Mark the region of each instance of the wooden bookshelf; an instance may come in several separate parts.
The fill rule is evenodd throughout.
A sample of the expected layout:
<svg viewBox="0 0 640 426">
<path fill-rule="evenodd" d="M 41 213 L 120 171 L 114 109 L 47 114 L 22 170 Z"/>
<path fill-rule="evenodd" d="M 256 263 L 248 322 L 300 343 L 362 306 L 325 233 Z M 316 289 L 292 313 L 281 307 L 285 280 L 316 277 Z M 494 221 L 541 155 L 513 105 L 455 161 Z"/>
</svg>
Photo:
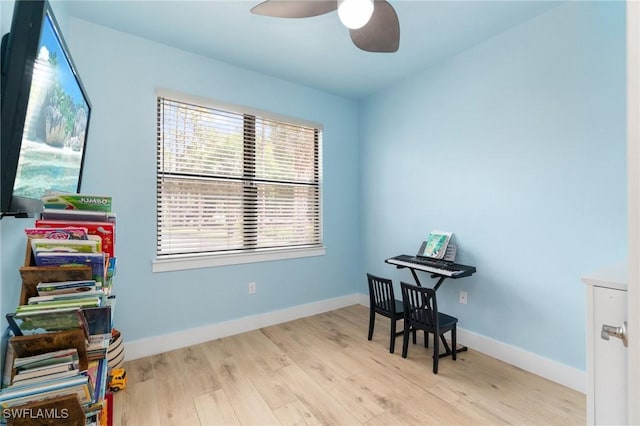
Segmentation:
<svg viewBox="0 0 640 426">
<path fill-rule="evenodd" d="M 32 334 L 20 335 L 19 323 L 12 322 L 16 314 L 8 314 L 7 317 L 15 335 L 9 339 L 5 363 L 4 384 L 12 383 L 15 375 L 13 360 L 18 357 L 27 357 L 65 349 L 76 349 L 78 354 L 78 371 L 86 371 L 101 386 L 108 367 L 107 355 L 108 347 L 104 351 L 104 356 L 99 353 L 100 345 L 91 347 L 87 332 L 93 323 L 94 330 L 101 330 L 100 324 L 104 324 L 103 329 L 111 327 L 110 308 L 107 317 L 109 322 L 100 321 L 104 316 L 97 316 L 95 309 L 108 308 L 108 304 L 96 307 L 82 308 L 77 314 L 83 318 L 78 328 Z M 8 410 L 3 410 L 3 415 L 8 425 L 58 425 L 83 426 L 87 424 L 88 413 L 99 415 L 94 424 L 99 425 L 107 418 L 107 403 L 102 393 L 93 394 L 94 390 L 90 385 L 91 399 L 98 398 L 95 403 L 86 404 L 75 394 L 51 397 L 38 397 L 38 391 L 33 393 L 33 400 L 26 404 L 9 406 Z M 75 265 L 37 266 L 31 244 L 31 240 L 27 238 L 23 265 L 19 269 L 22 282 L 18 305 L 26 305 L 31 297 L 38 296 L 37 285 L 41 283 L 92 280 L 92 266 Z M 106 338 L 104 330 L 91 335 Z M 90 361 L 99 359 L 97 366 Z M 88 315 L 92 309 L 93 317 Z"/>
</svg>

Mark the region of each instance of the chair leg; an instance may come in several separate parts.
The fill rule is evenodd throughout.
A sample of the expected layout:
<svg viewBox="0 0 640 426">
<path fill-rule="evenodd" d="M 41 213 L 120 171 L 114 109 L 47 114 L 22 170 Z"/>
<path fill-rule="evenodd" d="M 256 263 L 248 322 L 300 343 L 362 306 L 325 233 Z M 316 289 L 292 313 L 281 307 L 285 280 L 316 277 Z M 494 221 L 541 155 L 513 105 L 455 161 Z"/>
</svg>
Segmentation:
<svg viewBox="0 0 640 426">
<path fill-rule="evenodd" d="M 457 341 L 456 343 L 457 337 L 456 338 L 457 333 L 456 329 L 457 329 L 456 325 L 454 323 L 454 325 L 451 332 L 452 336 L 452 349 L 451 347 L 452 353 L 452 359 L 455 361 L 457 358 Z"/>
<path fill-rule="evenodd" d="M 390 353 L 394 353 L 395 346 L 396 330 L 396 321 L 392 317 L 391 322 L 390 342 L 390 350 L 389 348 Z"/>
<path fill-rule="evenodd" d="M 368 330 L 368 340 L 372 340 L 374 328 L 375 320 L 375 312 L 372 307 L 370 310 L 369 332 Z"/>
<path fill-rule="evenodd" d="M 402 357 L 405 358 L 407 357 L 409 339 L 410 327 L 405 321 L 403 332 L 403 340 Z M 415 330 L 413 330 L 413 335 L 415 340 Z"/>
<path fill-rule="evenodd" d="M 412 332 L 413 344 L 416 344 L 417 340 L 416 335 L 416 329 L 414 328 L 413 327 Z"/>
<path fill-rule="evenodd" d="M 434 332 L 433 363 L 433 374 L 437 374 L 438 370 L 439 352 L 439 340 L 437 336 L 436 338 L 437 330 L 435 334 Z"/>
<path fill-rule="evenodd" d="M 427 348 L 429 347 L 429 334 L 425 329 L 424 331 L 424 347 Z"/>
</svg>

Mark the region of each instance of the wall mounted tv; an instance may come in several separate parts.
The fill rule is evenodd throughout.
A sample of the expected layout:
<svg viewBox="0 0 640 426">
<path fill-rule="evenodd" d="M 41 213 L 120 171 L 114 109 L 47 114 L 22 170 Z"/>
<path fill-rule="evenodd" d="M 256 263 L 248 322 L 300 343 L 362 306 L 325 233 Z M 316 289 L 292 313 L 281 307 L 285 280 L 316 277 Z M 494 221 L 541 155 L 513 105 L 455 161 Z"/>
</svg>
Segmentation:
<svg viewBox="0 0 640 426">
<path fill-rule="evenodd" d="M 41 210 L 41 197 L 50 191 L 78 193 L 80 189 L 91 108 L 89 100 L 49 3 L 44 0 L 16 0 L 11 29 L 2 39 L 2 55 L 0 161 L 0 209 L 3 215 L 33 215 Z"/>
</svg>

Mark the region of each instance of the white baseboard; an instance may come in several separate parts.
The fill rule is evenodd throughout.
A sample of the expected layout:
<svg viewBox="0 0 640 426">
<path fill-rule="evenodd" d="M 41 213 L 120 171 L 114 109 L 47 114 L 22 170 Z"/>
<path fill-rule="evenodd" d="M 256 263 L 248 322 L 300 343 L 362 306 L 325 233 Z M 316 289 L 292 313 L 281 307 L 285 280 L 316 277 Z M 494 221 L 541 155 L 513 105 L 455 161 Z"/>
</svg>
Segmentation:
<svg viewBox="0 0 640 426">
<path fill-rule="evenodd" d="M 368 295 L 356 293 L 349 295 L 296 306 L 280 310 L 213 324 L 158 336 L 125 342 L 125 356 L 128 361 L 169 351 L 192 345 L 273 325 L 357 304 L 369 307 Z M 461 328 L 458 328 L 458 342 L 470 348 L 580 392 L 586 393 L 586 372 L 549 359 L 522 349 Z"/>
<path fill-rule="evenodd" d="M 520 368 L 542 377 L 570 388 L 582 393 L 586 393 L 586 387 L 587 379 L 586 372 L 505 343 L 490 338 L 458 327 L 458 343 L 467 346 L 472 349 Z"/>
<path fill-rule="evenodd" d="M 208 341 L 302 318 L 360 303 L 360 294 L 353 294 L 319 301 L 270 312 L 241 318 L 167 334 L 125 342 L 125 359 L 128 361 L 157 354 Z"/>
<path fill-rule="evenodd" d="M 587 376 L 586 372 L 541 356 L 525 350 L 458 327 L 458 344 L 467 346 L 472 349 L 515 366 L 582 393 L 586 393 Z M 369 308 L 369 299 L 367 295 L 360 294 L 357 302 Z"/>
</svg>

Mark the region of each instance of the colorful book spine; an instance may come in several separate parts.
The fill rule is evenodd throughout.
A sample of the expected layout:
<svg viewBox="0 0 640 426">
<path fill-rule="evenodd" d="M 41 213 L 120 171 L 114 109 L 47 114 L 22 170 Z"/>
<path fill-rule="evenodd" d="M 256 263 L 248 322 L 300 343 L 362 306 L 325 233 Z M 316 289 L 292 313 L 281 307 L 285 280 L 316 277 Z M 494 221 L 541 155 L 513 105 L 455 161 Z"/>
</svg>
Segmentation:
<svg viewBox="0 0 640 426">
<path fill-rule="evenodd" d="M 62 194 L 58 195 L 44 196 L 42 199 L 44 208 L 51 209 L 74 210 L 94 211 L 107 212 L 111 212 L 112 206 L 112 197 L 106 196 L 100 196 L 80 194 Z"/>
<path fill-rule="evenodd" d="M 115 257 L 115 227 L 114 223 L 108 222 L 87 222 L 68 220 L 46 220 L 40 219 L 35 222 L 36 228 L 55 228 L 67 226 L 80 226 L 86 228 L 89 235 L 98 235 L 102 240 L 102 251 L 106 253 L 111 257 Z"/>
<path fill-rule="evenodd" d="M 79 281 L 70 281 L 48 282 L 41 282 L 36 285 L 36 290 L 41 291 L 49 291 L 57 289 L 85 287 L 88 291 L 93 287 L 95 287 L 96 283 L 94 280 L 81 280 Z"/>
<path fill-rule="evenodd" d="M 34 395 L 41 392 L 45 392 L 83 384 L 88 382 L 87 376 L 82 375 L 79 376 L 54 380 L 34 386 L 22 387 L 1 392 L 0 395 L 0 402 L 4 408 L 4 402 L 13 399 Z"/>
<path fill-rule="evenodd" d="M 64 240 L 60 239 L 31 239 L 31 245 L 34 253 L 45 251 L 54 252 L 86 253 L 95 253 L 99 251 L 100 241 L 90 239 L 80 240 L 74 240 L 68 239 Z"/>
<path fill-rule="evenodd" d="M 91 307 L 100 307 L 100 299 L 96 297 L 92 298 L 88 298 L 65 301 L 43 302 L 38 304 L 24 305 L 20 305 L 16 307 L 16 313 L 50 309 L 78 308 Z"/>
<path fill-rule="evenodd" d="M 68 227 L 66 228 L 25 228 L 25 234 L 30 238 L 53 239 L 60 240 L 87 240 L 88 230 L 82 227 Z"/>
<path fill-rule="evenodd" d="M 34 254 L 36 266 L 84 265 L 89 265 L 92 269 L 92 279 L 96 281 L 96 285 L 100 287 L 104 283 L 105 277 L 105 253 L 61 253 L 43 252 Z"/>
</svg>

